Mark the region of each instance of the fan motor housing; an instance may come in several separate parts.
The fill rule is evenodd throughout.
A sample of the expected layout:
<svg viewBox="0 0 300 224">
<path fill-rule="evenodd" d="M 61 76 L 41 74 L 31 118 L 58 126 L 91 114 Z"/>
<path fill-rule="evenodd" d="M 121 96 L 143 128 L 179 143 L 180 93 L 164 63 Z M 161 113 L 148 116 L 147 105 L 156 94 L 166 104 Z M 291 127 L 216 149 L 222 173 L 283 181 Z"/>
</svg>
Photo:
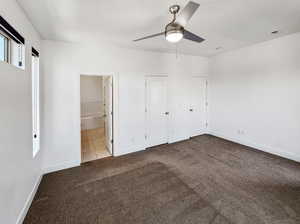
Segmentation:
<svg viewBox="0 0 300 224">
<path fill-rule="evenodd" d="M 165 35 L 167 35 L 167 33 L 178 32 L 182 32 L 182 33 L 184 32 L 184 28 L 178 24 L 174 23 L 170 23 L 172 24 L 168 24 L 165 29 Z"/>
</svg>

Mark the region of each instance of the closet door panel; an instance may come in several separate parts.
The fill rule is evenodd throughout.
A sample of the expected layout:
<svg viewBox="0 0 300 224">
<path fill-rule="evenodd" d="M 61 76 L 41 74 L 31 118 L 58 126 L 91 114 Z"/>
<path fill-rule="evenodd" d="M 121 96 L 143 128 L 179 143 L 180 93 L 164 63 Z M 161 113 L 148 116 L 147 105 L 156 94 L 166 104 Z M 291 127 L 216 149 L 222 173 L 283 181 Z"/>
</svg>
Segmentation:
<svg viewBox="0 0 300 224">
<path fill-rule="evenodd" d="M 147 77 L 146 92 L 146 112 L 147 134 L 147 146 L 150 147 L 162 144 L 168 143 L 168 122 L 169 112 L 167 104 L 167 77 Z"/>
<path fill-rule="evenodd" d="M 191 137 L 203 134 L 205 132 L 206 124 L 206 78 L 200 77 L 193 77 L 189 79 L 188 90 L 187 99 L 189 103 L 189 104 L 187 109 L 189 114 L 188 116 L 189 118 L 188 126 L 189 132 L 189 136 Z"/>
<path fill-rule="evenodd" d="M 188 100 L 188 81 L 186 77 L 174 77 L 170 80 L 169 87 L 169 95 L 168 100 L 169 98 L 170 116 L 170 129 L 169 127 L 170 135 L 170 142 L 174 142 L 184 140 L 189 138 L 189 129 L 188 127 L 189 121 L 187 109 L 189 105 Z"/>
</svg>

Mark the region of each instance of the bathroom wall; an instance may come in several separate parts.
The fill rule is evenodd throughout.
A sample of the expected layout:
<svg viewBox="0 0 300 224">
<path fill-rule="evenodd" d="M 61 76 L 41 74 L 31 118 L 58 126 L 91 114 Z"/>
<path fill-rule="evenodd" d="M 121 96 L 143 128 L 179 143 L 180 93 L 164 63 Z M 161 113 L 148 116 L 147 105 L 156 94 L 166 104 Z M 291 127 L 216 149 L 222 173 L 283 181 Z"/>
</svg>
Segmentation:
<svg viewBox="0 0 300 224">
<path fill-rule="evenodd" d="M 80 97 L 81 101 L 80 105 L 81 109 L 81 129 L 86 130 L 104 127 L 104 115 L 103 80 L 102 76 L 82 75 L 80 77 Z"/>
</svg>

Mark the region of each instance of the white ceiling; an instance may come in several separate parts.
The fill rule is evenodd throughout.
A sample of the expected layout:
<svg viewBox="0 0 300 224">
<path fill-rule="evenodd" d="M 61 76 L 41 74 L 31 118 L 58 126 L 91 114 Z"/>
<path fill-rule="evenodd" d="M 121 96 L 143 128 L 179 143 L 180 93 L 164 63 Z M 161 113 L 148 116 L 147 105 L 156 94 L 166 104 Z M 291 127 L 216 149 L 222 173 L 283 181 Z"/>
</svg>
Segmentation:
<svg viewBox="0 0 300 224">
<path fill-rule="evenodd" d="M 165 41 L 163 36 L 139 42 L 132 42 L 133 39 L 160 32 L 164 30 L 164 26 L 172 19 L 168 11 L 169 5 L 178 4 L 183 7 L 188 1 L 184 0 L 82 0 L 17 0 L 33 24 L 44 39 L 58 40 L 75 42 L 99 40 L 111 42 L 123 47 L 164 52 L 175 52 L 176 46 Z M 187 54 L 209 56 L 233 49 L 276 38 L 300 31 L 300 0 L 193 0 L 200 3 L 200 7 L 186 28 L 207 40 L 199 44 L 184 40 L 178 44 L 178 52 Z M 269 34 L 275 30 L 280 30 L 279 34 Z M 215 50 L 221 45 L 221 49 Z"/>
</svg>

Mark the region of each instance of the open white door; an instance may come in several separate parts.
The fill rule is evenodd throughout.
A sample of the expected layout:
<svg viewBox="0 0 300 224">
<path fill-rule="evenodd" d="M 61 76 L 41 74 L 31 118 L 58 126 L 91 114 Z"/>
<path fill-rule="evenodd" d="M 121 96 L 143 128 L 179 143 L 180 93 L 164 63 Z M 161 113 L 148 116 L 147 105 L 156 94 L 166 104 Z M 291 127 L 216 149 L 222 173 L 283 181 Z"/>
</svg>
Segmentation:
<svg viewBox="0 0 300 224">
<path fill-rule="evenodd" d="M 105 118 L 105 137 L 106 135 L 105 143 L 107 148 L 111 155 L 113 154 L 113 81 L 111 76 L 106 76 L 108 77 L 104 77 L 104 90 Z"/>
<path fill-rule="evenodd" d="M 146 133 L 147 131 L 147 147 L 151 147 L 157 145 L 164 144 L 168 142 L 168 124 L 167 126 L 168 120 L 168 115 L 169 113 L 167 109 L 167 77 L 148 77 L 146 82 L 146 110 L 147 128 Z"/>
<path fill-rule="evenodd" d="M 188 89 L 188 100 L 189 104 L 188 109 L 189 116 L 188 114 L 189 120 L 189 136 L 191 137 L 203 134 L 205 132 L 206 124 L 206 108 L 207 104 L 206 99 L 206 78 L 200 77 L 193 77 L 189 80 Z"/>
</svg>

